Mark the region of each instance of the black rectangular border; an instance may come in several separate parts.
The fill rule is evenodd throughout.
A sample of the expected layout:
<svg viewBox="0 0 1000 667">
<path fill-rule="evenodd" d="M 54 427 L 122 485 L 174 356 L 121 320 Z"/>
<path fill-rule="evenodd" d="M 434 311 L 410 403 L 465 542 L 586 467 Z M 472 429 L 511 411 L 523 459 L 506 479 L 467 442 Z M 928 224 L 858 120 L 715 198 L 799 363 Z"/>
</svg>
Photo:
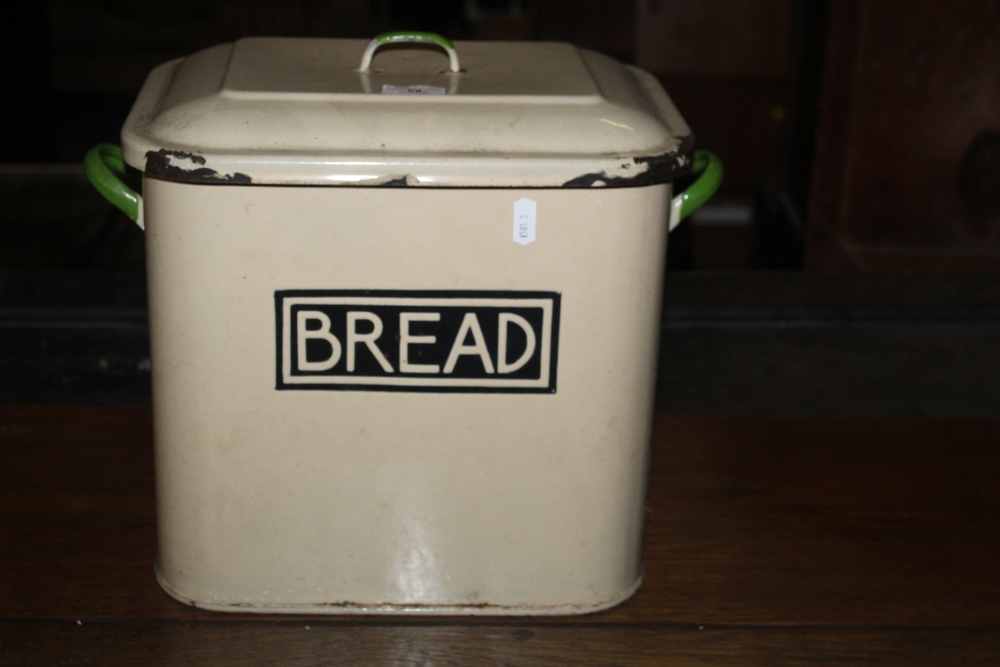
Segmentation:
<svg viewBox="0 0 1000 667">
<path fill-rule="evenodd" d="M 561 302 L 561 293 L 545 291 L 478 290 L 362 290 L 291 289 L 274 291 L 275 313 L 275 346 L 276 390 L 287 391 L 303 390 L 310 391 L 362 391 L 428 393 L 529 393 L 556 394 L 557 388 L 558 349 Z M 528 387 L 442 387 L 438 386 L 350 384 L 337 383 L 287 384 L 283 382 L 282 361 L 283 299 L 295 297 L 366 297 L 433 298 L 551 299 L 553 303 L 552 328 L 552 339 L 550 345 L 550 359 L 549 386 L 540 388 Z"/>
</svg>

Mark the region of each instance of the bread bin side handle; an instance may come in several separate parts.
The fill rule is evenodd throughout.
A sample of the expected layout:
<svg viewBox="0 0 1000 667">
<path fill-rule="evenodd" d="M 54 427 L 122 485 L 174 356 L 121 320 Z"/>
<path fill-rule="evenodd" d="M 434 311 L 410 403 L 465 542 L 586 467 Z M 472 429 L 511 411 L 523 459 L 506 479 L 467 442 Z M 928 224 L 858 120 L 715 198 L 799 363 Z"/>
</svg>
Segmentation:
<svg viewBox="0 0 1000 667">
<path fill-rule="evenodd" d="M 89 150 L 84 159 L 85 172 L 90 182 L 101 195 L 135 222 L 144 230 L 143 204 L 142 196 L 130 188 L 123 180 L 125 172 L 125 164 L 120 147 L 112 144 L 100 144 Z"/>
<path fill-rule="evenodd" d="M 695 174 L 700 174 L 696 180 L 683 191 L 674 196 L 671 202 L 669 229 L 673 230 L 679 223 L 709 200 L 720 187 L 724 172 L 720 158 L 709 150 L 695 150 L 692 169 Z"/>
</svg>

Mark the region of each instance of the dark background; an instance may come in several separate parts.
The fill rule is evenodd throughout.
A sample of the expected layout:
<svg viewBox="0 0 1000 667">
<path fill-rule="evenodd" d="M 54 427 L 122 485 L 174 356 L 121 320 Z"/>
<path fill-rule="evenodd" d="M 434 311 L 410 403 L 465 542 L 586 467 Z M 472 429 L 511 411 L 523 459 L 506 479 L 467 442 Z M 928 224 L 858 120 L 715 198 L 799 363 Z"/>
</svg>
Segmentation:
<svg viewBox="0 0 1000 667">
<path fill-rule="evenodd" d="M 148 71 L 159 63 L 250 34 L 368 38 L 387 29 L 433 30 L 453 39 L 565 40 L 641 66 L 657 75 L 696 133 L 697 144 L 721 155 L 727 176 L 717 197 L 678 228 L 670 239 L 658 405 L 662 411 L 705 413 L 996 416 L 1000 411 L 1000 56 L 1000 3 L 933 0 L 771 0 L 438 0 L 52 0 L 5 4 L 0 23 L 4 99 L 0 135 L 0 401 L 141 402 L 149 399 L 142 233 L 89 187 L 80 164 L 87 149 L 99 142 L 118 143 L 119 129 Z"/>
</svg>

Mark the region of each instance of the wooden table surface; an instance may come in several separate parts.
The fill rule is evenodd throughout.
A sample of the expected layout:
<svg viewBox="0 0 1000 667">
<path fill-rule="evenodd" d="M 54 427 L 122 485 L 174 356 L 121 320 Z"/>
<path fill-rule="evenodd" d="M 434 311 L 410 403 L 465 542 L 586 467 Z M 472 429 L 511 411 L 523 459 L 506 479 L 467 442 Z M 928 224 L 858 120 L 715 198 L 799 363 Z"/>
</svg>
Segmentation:
<svg viewBox="0 0 1000 667">
<path fill-rule="evenodd" d="M 366 664 L 445 665 L 777 665 L 994 665 L 1000 663 L 1000 421 L 974 421 L 657 417 L 644 556 L 645 582 L 634 598 L 611 610 L 586 616 L 557 618 L 325 617 L 218 614 L 184 606 L 161 592 L 151 570 L 156 551 L 150 413 L 144 406 L 0 406 L 0 665 L 159 665 L 163 664 L 268 665 Z"/>
</svg>

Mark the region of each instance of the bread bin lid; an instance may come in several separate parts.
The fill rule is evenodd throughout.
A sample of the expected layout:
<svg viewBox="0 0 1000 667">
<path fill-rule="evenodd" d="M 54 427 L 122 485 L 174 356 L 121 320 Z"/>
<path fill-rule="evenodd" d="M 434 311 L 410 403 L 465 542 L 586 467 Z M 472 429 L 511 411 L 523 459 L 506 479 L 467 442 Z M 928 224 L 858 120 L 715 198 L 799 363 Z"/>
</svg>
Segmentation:
<svg viewBox="0 0 1000 667">
<path fill-rule="evenodd" d="M 462 69 L 452 73 L 445 51 L 413 45 L 378 50 L 365 72 L 359 66 L 370 43 L 364 39 L 250 38 L 216 46 L 157 67 L 148 77 L 121 132 L 124 160 L 150 177 L 197 183 L 455 187 L 623 187 L 665 182 L 689 169 L 694 136 L 654 76 L 592 51 L 561 43 L 529 42 L 457 42 L 454 47 Z"/>
</svg>

